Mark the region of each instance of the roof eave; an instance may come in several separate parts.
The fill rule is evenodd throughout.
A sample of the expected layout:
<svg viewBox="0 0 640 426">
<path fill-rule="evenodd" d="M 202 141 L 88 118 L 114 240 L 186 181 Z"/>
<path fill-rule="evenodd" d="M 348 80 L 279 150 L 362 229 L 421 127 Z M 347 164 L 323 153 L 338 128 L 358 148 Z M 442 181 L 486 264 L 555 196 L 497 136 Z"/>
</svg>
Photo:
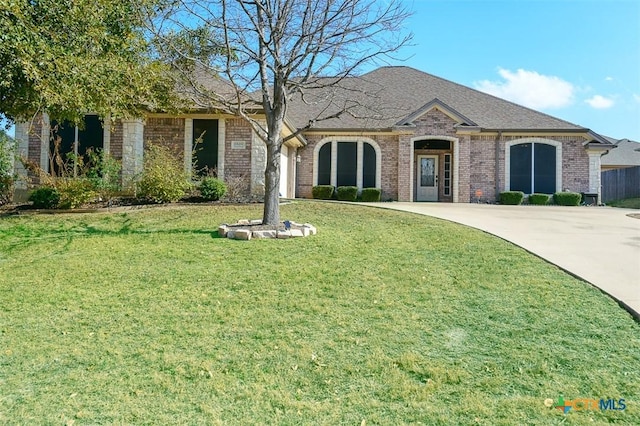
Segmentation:
<svg viewBox="0 0 640 426">
<path fill-rule="evenodd" d="M 606 145 L 611 146 L 615 146 L 615 144 L 611 143 L 611 141 L 605 137 L 598 134 L 592 131 L 587 129 L 587 134 L 593 138 L 596 142 Z"/>
<path fill-rule="evenodd" d="M 580 134 L 584 135 L 584 134 L 589 132 L 589 129 L 579 128 L 561 128 L 557 129 L 549 128 L 481 128 L 481 132 L 494 133 L 498 132 L 505 133 L 550 133 L 548 134 L 557 133 L 565 134 L 569 133 Z"/>
<path fill-rule="evenodd" d="M 594 141 L 590 141 L 592 142 L 589 142 L 584 145 L 586 149 L 594 151 L 604 151 L 608 152 L 613 149 L 617 148 L 617 146 L 613 144 L 605 144 L 598 142 Z"/>
<path fill-rule="evenodd" d="M 295 134 L 292 138 L 292 139 L 296 139 L 298 140 L 301 147 L 307 146 L 308 144 L 307 140 L 304 137 L 301 132 L 297 134 L 294 133 L 297 131 L 296 127 L 291 124 L 288 119 L 284 118 L 284 125 L 290 133 L 291 134 Z"/>
</svg>

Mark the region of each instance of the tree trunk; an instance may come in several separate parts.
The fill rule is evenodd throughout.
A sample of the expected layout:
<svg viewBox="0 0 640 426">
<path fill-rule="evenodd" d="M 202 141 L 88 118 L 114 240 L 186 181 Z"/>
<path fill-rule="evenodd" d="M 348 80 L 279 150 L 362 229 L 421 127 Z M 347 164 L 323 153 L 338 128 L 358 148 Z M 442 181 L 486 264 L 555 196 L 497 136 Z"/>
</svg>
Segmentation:
<svg viewBox="0 0 640 426">
<path fill-rule="evenodd" d="M 263 217 L 262 224 L 277 225 L 280 223 L 279 200 L 280 174 L 280 165 L 281 141 L 279 135 L 272 138 L 270 134 L 267 141 L 267 158 L 265 172 L 265 191 Z"/>
</svg>

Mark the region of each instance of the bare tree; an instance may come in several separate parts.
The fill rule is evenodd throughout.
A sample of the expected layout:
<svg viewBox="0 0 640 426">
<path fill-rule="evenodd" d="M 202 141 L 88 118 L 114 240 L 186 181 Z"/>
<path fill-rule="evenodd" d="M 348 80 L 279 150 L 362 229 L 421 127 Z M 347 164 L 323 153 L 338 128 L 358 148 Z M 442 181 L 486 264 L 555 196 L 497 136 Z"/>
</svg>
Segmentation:
<svg viewBox="0 0 640 426">
<path fill-rule="evenodd" d="M 325 89 L 337 86 L 348 77 L 354 76 L 364 66 L 389 57 L 410 41 L 411 35 L 404 32 L 402 26 L 409 13 L 398 0 L 174 0 L 153 19 L 152 29 L 162 55 L 170 60 L 176 72 L 181 78 L 181 86 L 189 92 L 190 100 L 201 107 L 224 110 L 246 118 L 266 144 L 265 193 L 263 224 L 279 224 L 280 151 L 283 143 L 320 121 L 338 117 L 356 107 L 358 103 L 343 99 L 336 109 L 336 102 L 327 102 Z M 282 133 L 289 103 L 294 97 L 305 102 L 318 102 L 317 115 L 284 139 Z M 316 95 L 319 92 L 325 93 L 321 103 Z"/>
</svg>

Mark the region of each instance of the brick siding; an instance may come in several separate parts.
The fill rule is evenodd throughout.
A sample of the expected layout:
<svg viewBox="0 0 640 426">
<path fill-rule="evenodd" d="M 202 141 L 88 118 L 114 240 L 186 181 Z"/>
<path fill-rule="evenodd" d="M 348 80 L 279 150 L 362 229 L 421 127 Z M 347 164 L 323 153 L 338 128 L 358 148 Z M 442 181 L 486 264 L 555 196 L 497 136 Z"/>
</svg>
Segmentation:
<svg viewBox="0 0 640 426">
<path fill-rule="evenodd" d="M 252 128 L 249 123 L 240 118 L 225 119 L 225 150 L 224 169 L 225 179 L 235 179 L 247 177 L 247 189 L 250 185 L 251 169 Z M 244 149 L 232 149 L 232 142 L 244 142 Z"/>
<path fill-rule="evenodd" d="M 157 144 L 168 147 L 182 160 L 184 153 L 184 143 L 185 121 L 183 118 L 161 117 L 163 118 L 147 118 L 144 128 L 144 147 L 146 148 L 150 143 Z"/>
<path fill-rule="evenodd" d="M 123 126 L 121 120 L 116 120 L 111 122 L 110 129 L 110 156 L 118 161 L 122 161 L 123 143 Z"/>
<path fill-rule="evenodd" d="M 416 120 L 412 133 L 394 135 L 384 134 L 362 137 L 374 140 L 380 149 L 382 198 L 406 201 L 415 199 L 415 192 L 410 192 L 415 185 L 416 155 L 421 154 L 437 154 L 439 158 L 439 201 L 453 201 L 454 186 L 458 186 L 458 202 L 494 202 L 505 186 L 505 163 L 506 143 L 530 137 L 528 136 L 463 135 L 456 134 L 455 121 L 439 110 L 433 109 Z M 225 119 L 225 156 L 224 160 L 225 178 L 246 178 L 248 189 L 251 172 L 252 130 L 250 124 L 241 118 Z M 585 138 L 576 136 L 548 136 L 542 137 L 562 144 L 562 188 L 557 189 L 578 192 L 589 192 L 589 156 L 583 145 Z M 152 142 L 169 146 L 177 155 L 184 156 L 184 140 L 185 122 L 184 118 L 163 117 L 146 119 L 143 138 L 145 146 Z M 297 150 L 301 160 L 298 165 L 296 195 L 310 198 L 313 184 L 314 149 L 323 139 L 337 136 L 334 134 L 306 134 L 308 145 Z M 457 138 L 458 159 L 454 158 L 453 143 L 451 150 L 414 150 L 412 140 L 419 140 L 424 135 L 432 138 L 447 137 Z M 42 117 L 38 117 L 31 126 L 28 137 L 28 159 L 35 164 L 40 165 Z M 119 119 L 111 124 L 110 151 L 114 159 L 123 160 L 123 124 Z M 451 180 L 452 187 L 451 196 L 445 197 L 443 192 L 444 178 L 444 153 L 452 154 Z M 244 149 L 232 149 L 232 142 L 244 142 Z M 453 172 L 457 159 L 458 181 L 456 182 Z"/>
<path fill-rule="evenodd" d="M 380 157 L 381 168 L 380 173 L 382 200 L 394 200 L 398 199 L 398 151 L 397 147 L 398 143 L 398 137 L 394 135 L 376 135 L 363 137 L 363 139 L 371 139 L 379 146 L 381 158 Z M 301 158 L 298 168 L 297 175 L 298 184 L 297 189 L 297 196 L 304 198 L 312 198 L 314 154 L 315 147 L 324 139 L 337 136 L 334 134 L 320 135 L 314 134 L 304 136 L 308 143 L 307 146 L 298 149 L 298 154 Z"/>
<path fill-rule="evenodd" d="M 470 141 L 469 145 L 470 149 L 469 168 L 469 202 L 492 202 L 496 200 L 496 136 L 473 136 Z M 500 143 L 500 148 L 501 156 L 499 156 L 503 162 L 504 154 L 504 143 Z M 502 175 L 499 180 L 502 181 Z"/>
<path fill-rule="evenodd" d="M 505 147 L 508 142 L 529 137 L 523 136 L 498 137 L 497 135 L 458 135 L 454 126 L 457 122 L 435 108 L 415 121 L 414 134 L 367 136 L 377 142 L 382 151 L 382 162 L 381 178 L 383 197 L 405 201 L 416 198 L 415 182 L 416 158 L 418 154 L 434 154 L 439 156 L 439 201 L 452 201 L 454 187 L 458 184 L 458 202 L 495 202 L 505 185 Z M 582 144 L 586 140 L 576 136 L 547 136 L 542 138 L 562 143 L 562 188 L 577 192 L 589 191 L 589 166 L 588 155 Z M 322 139 L 336 135 L 325 134 L 323 135 L 306 135 L 308 145 L 299 150 L 301 161 L 298 171 L 298 197 L 311 197 L 311 190 L 313 183 L 313 153 L 315 147 Z M 452 137 L 458 139 L 458 183 L 454 178 L 453 173 L 455 158 L 453 158 L 453 144 L 451 150 L 415 150 L 411 140 L 419 140 L 421 136 L 436 137 Z M 444 153 L 452 153 L 452 191 L 449 197 L 444 196 Z M 413 164 L 409 166 L 412 153 L 414 159 Z M 413 193 L 409 190 L 413 186 Z"/>
</svg>

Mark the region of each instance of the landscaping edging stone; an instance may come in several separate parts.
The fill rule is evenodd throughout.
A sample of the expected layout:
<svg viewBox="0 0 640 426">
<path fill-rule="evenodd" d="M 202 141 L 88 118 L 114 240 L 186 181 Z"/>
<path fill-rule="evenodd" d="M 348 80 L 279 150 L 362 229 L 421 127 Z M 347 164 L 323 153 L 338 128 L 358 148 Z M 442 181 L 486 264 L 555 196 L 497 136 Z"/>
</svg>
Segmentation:
<svg viewBox="0 0 640 426">
<path fill-rule="evenodd" d="M 300 224 L 295 222 L 289 221 L 282 222 L 279 226 L 274 226 L 262 225 L 261 220 L 252 220 L 242 219 L 233 224 L 221 224 L 218 228 L 218 234 L 220 237 L 239 240 L 263 239 L 267 238 L 284 239 L 304 237 L 317 234 L 317 228 L 310 223 Z"/>
</svg>

